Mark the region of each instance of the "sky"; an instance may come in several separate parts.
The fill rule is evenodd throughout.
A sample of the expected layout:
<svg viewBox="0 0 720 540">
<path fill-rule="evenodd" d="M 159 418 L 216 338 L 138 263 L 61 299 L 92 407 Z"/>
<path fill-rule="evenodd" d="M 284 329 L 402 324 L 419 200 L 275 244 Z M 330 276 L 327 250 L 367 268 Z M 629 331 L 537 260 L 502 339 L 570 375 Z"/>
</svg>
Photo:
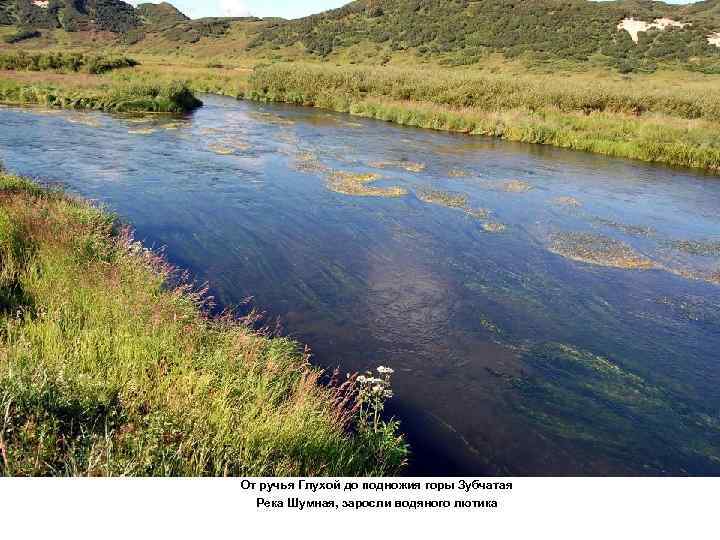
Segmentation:
<svg viewBox="0 0 720 540">
<path fill-rule="evenodd" d="M 192 18 L 215 16 L 243 16 L 252 15 L 262 17 L 271 17 L 276 16 L 286 18 L 297 18 L 335 8 L 345 5 L 350 0 L 168 0 L 184 13 Z M 665 0 L 669 3 L 681 4 L 697 0 Z M 149 0 L 139 0 L 130 2 L 134 4 L 145 2 Z"/>
<path fill-rule="evenodd" d="M 215 16 L 245 16 L 250 15 L 262 17 L 270 17 L 297 18 L 346 5 L 351 0 L 167 0 L 191 18 Z M 129 2 L 135 4 L 147 2 L 149 0 L 139 0 Z M 160 3 L 158 0 L 151 3 Z"/>
</svg>

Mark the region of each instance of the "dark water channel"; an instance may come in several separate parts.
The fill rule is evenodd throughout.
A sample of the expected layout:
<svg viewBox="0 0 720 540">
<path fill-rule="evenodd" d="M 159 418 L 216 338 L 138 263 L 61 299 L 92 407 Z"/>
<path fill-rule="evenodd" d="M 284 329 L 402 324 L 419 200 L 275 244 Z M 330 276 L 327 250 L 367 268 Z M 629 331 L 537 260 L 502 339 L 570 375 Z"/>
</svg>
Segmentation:
<svg viewBox="0 0 720 540">
<path fill-rule="evenodd" d="M 308 109 L 252 104 L 207 95 L 205 107 L 186 119 L 119 118 L 101 114 L 0 108 L 0 158 L 12 172 L 63 182 L 71 191 L 106 204 L 137 228 L 137 237 L 149 245 L 166 247 L 169 259 L 208 283 L 221 305 L 236 305 L 251 296 L 255 307 L 281 320 L 286 332 L 311 346 L 318 364 L 353 372 L 387 364 L 396 370 L 392 411 L 400 417 L 414 447 L 413 474 L 607 475 L 720 474 L 720 179 L 691 172 L 546 148 L 410 129 Z"/>
</svg>

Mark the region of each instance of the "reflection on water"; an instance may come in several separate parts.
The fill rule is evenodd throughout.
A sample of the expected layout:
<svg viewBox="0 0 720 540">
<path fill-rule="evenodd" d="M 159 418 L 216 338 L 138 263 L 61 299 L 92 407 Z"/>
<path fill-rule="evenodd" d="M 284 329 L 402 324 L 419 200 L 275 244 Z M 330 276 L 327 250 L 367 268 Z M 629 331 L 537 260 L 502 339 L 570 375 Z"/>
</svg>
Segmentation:
<svg viewBox="0 0 720 540">
<path fill-rule="evenodd" d="M 392 409 L 402 420 L 416 452 L 413 473 L 433 474 L 720 474 L 720 213 L 720 181 L 686 172 L 546 148 L 402 128 L 307 109 L 242 103 L 208 96 L 205 107 L 187 119 L 145 118 L 6 108 L 0 109 L 0 157 L 12 171 L 66 183 L 72 191 L 107 204 L 131 222 L 149 245 L 165 246 L 172 261 L 192 270 L 226 306 L 252 296 L 257 307 L 281 319 L 287 332 L 312 345 L 318 363 L 351 371 L 389 364 L 398 372 Z"/>
</svg>

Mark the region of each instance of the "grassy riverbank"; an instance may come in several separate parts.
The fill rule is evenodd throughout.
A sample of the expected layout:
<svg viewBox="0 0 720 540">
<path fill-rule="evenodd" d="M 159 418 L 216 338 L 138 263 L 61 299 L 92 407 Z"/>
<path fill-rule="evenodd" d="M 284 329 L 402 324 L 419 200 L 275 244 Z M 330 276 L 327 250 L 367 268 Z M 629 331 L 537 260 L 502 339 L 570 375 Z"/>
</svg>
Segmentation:
<svg viewBox="0 0 720 540">
<path fill-rule="evenodd" d="M 356 380 L 321 385 L 319 371 L 310 367 L 298 343 L 257 333 L 229 318 L 215 320 L 203 315 L 201 297 L 175 284 L 174 272 L 159 258 L 136 243 L 107 214 L 90 205 L 16 177 L 0 174 L 0 475 L 392 475 L 399 472 L 408 453 L 395 424 L 377 420 L 374 412 L 382 407 L 383 398 Z"/>
<path fill-rule="evenodd" d="M 650 74 L 621 75 L 602 72 L 522 70 L 520 65 L 492 61 L 469 68 L 411 65 L 403 67 L 334 65 L 328 62 L 266 61 L 245 55 L 233 59 L 217 57 L 218 63 L 182 56 L 155 56 L 133 52 L 140 62 L 136 67 L 114 69 L 104 74 L 17 71 L 0 73 L 0 100 L 6 103 L 30 103 L 123 112 L 184 112 L 197 106 L 191 92 L 205 92 L 252 100 L 281 102 L 317 107 L 410 126 L 493 137 L 703 170 L 715 174 L 720 173 L 720 99 L 717 94 L 717 76 L 667 71 Z M 104 57 L 122 58 L 122 51 L 111 50 Z"/>
<path fill-rule="evenodd" d="M 257 100 L 283 102 L 323 108 L 410 126 L 503 138 L 507 140 L 541 144 L 614 156 L 720 172 L 720 100 L 711 85 L 698 85 L 679 88 L 597 83 L 573 78 L 521 77 L 446 71 L 441 74 L 419 71 L 376 68 L 334 67 L 290 63 L 257 68 L 249 77 L 248 88 L 241 97 Z"/>
</svg>

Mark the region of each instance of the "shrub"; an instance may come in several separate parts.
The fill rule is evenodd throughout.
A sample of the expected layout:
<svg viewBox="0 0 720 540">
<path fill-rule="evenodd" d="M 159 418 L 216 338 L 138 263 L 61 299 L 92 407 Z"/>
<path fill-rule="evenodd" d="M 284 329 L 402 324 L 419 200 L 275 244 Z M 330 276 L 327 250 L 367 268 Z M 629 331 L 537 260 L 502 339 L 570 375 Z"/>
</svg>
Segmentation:
<svg viewBox="0 0 720 540">
<path fill-rule="evenodd" d="M 105 73 L 112 70 L 137 66 L 138 62 L 130 58 L 124 57 L 110 57 L 87 55 L 76 53 L 37 53 L 31 54 L 20 51 L 16 53 L 0 54 L 0 69 L 39 71 L 51 70 L 56 71 L 84 72 L 94 74 Z"/>
<path fill-rule="evenodd" d="M 5 43 L 12 44 L 20 42 L 26 40 L 41 37 L 41 33 L 37 30 L 31 29 L 25 29 L 23 30 L 19 30 L 17 33 L 4 37 L 3 40 Z"/>
</svg>

